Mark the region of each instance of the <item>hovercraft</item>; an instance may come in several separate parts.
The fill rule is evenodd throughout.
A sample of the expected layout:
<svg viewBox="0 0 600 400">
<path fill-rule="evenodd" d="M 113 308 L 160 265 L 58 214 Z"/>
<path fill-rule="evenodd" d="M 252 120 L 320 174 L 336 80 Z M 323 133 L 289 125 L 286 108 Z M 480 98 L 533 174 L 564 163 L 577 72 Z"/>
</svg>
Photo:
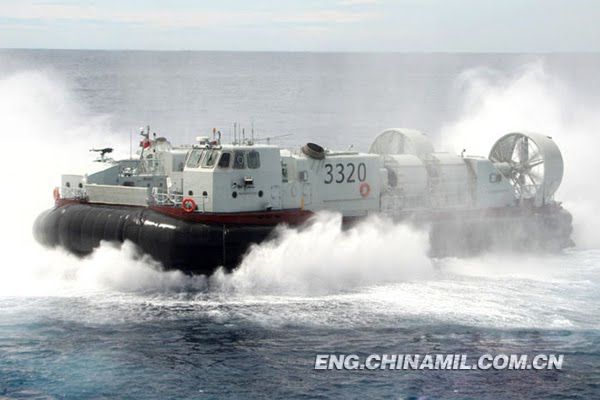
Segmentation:
<svg viewBox="0 0 600 400">
<path fill-rule="evenodd" d="M 345 224 L 376 214 L 424 227 L 429 230 L 432 256 L 470 255 L 496 248 L 511 250 L 559 250 L 571 245 L 572 217 L 553 197 L 563 177 L 563 160 L 559 149 L 551 137 L 536 133 L 510 133 L 500 138 L 486 157 L 435 152 L 426 134 L 410 129 L 388 129 L 378 135 L 368 153 L 328 150 L 311 142 L 296 151 L 245 139 L 222 145 L 218 131 L 212 137 L 198 137 L 195 145 L 173 146 L 164 137 L 150 137 L 149 127 L 140 144 L 139 159 L 114 160 L 105 156 L 113 149 L 100 149 L 99 170 L 85 175 L 62 175 L 61 186 L 54 189 L 55 206 L 38 217 L 34 225 L 34 236 L 43 246 L 60 246 L 78 255 L 90 254 L 102 241 L 121 242 L 128 240 L 167 267 L 206 275 L 220 266 L 231 269 L 238 265 L 251 244 L 263 242 L 275 234 L 277 225 L 303 226 L 317 211 L 328 210 L 341 213 Z"/>
</svg>

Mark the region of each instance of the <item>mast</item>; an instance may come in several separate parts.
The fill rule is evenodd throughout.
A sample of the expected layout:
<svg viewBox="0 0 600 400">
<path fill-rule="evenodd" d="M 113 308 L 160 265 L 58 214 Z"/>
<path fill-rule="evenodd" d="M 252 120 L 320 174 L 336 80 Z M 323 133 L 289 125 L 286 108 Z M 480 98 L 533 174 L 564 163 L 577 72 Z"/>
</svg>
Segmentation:
<svg viewBox="0 0 600 400">
<path fill-rule="evenodd" d="M 130 160 L 132 160 L 132 143 L 133 139 L 132 138 L 133 134 L 133 130 L 131 127 L 130 132 Z"/>
</svg>

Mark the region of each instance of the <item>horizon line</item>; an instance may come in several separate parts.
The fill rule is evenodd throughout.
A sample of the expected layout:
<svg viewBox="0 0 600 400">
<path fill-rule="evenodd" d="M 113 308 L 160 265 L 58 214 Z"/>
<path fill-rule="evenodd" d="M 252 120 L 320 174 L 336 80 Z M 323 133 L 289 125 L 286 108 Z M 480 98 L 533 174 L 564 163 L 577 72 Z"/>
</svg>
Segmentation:
<svg viewBox="0 0 600 400">
<path fill-rule="evenodd" d="M 454 51 L 450 50 L 396 50 L 392 51 L 378 50 L 256 50 L 210 49 L 139 49 L 133 48 L 129 49 L 109 48 L 56 48 L 34 47 L 0 47 L 0 50 L 49 51 L 87 51 L 110 52 L 191 52 L 218 53 L 290 53 L 343 54 L 417 54 L 421 55 L 430 54 L 512 54 L 516 55 L 537 54 L 600 54 L 600 50 L 528 50 L 494 50 L 476 51 L 458 50 Z"/>
</svg>

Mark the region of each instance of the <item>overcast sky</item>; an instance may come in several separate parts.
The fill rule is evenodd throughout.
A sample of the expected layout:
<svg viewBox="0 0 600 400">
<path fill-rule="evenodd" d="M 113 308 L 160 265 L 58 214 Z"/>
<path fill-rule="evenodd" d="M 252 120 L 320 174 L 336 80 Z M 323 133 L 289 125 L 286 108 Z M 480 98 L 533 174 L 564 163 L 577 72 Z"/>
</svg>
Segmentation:
<svg viewBox="0 0 600 400">
<path fill-rule="evenodd" d="M 0 0 L 0 48 L 128 49 L 183 50 L 393 51 L 536 52 L 569 51 L 600 51 L 600 0 L 255 0 L 244 1 L 238 0 L 114 0 L 96 1 L 46 0 L 30 1 Z"/>
</svg>

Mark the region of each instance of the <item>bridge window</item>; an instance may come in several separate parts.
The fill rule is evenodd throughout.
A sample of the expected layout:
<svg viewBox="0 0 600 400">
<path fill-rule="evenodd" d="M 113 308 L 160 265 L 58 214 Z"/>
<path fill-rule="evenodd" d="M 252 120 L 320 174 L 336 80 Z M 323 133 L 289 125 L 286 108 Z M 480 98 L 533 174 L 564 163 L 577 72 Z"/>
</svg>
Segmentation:
<svg viewBox="0 0 600 400">
<path fill-rule="evenodd" d="M 230 165 L 231 157 L 231 153 L 227 152 L 222 153 L 222 154 L 220 159 L 218 165 L 220 168 L 228 168 Z"/>
<path fill-rule="evenodd" d="M 251 169 L 256 169 L 260 167 L 260 157 L 258 152 L 256 151 L 250 151 L 248 154 L 248 167 Z"/>
<path fill-rule="evenodd" d="M 282 164 L 282 182 L 288 182 L 288 168 L 287 164 Z"/>
<path fill-rule="evenodd" d="M 241 169 L 245 168 L 245 152 L 241 151 L 237 151 L 235 152 L 234 153 L 234 159 L 233 168 L 236 169 Z"/>
<path fill-rule="evenodd" d="M 208 150 L 205 157 L 204 158 L 202 165 L 203 168 L 209 168 L 214 166 L 215 165 L 218 158 L 220 152 L 217 150 Z"/>
<path fill-rule="evenodd" d="M 202 161 L 203 150 L 199 149 L 195 149 L 194 151 L 193 149 L 189 156 L 186 165 L 186 167 L 191 168 L 198 168 L 200 165 L 201 159 Z"/>
</svg>

